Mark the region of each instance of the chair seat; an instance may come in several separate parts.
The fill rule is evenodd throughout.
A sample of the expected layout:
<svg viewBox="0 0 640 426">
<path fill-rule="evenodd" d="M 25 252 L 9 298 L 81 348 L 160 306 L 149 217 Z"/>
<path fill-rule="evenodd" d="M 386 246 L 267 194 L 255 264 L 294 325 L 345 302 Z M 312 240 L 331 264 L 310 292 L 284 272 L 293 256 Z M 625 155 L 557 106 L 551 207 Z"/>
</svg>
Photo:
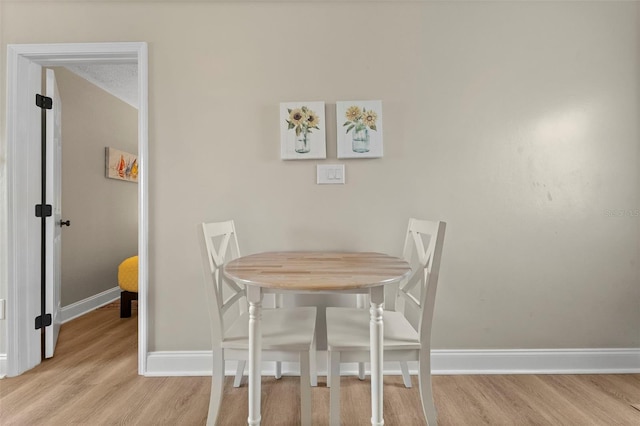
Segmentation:
<svg viewBox="0 0 640 426">
<path fill-rule="evenodd" d="M 370 344 L 370 315 L 368 309 L 327 307 L 326 312 L 327 334 L 327 346 L 330 351 L 354 351 L 369 350 Z M 384 349 L 420 349 L 419 335 L 407 320 L 400 312 L 390 311 L 384 311 L 383 315 L 384 327 Z"/>
<path fill-rule="evenodd" d="M 261 344 L 263 350 L 276 350 L 285 349 L 289 351 L 294 350 L 309 351 L 314 336 L 316 319 L 316 307 L 300 307 L 294 308 L 262 309 L 261 326 L 262 335 Z M 249 315 L 246 311 L 237 318 L 225 333 L 222 343 L 222 348 L 229 349 L 240 349 L 249 350 L 249 338 L 248 331 Z"/>
<path fill-rule="evenodd" d="M 123 291 L 127 291 L 137 293 L 138 291 L 138 255 L 127 258 L 118 265 L 118 282 L 119 286 Z"/>
</svg>

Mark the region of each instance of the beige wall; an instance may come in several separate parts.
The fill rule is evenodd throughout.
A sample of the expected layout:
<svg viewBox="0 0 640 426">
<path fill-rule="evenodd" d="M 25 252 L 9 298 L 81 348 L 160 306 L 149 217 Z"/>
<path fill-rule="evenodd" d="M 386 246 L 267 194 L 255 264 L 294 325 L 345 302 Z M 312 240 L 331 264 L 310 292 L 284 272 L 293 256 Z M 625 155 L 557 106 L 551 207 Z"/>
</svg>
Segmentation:
<svg viewBox="0 0 640 426">
<path fill-rule="evenodd" d="M 57 67 L 55 71 L 63 107 L 62 137 L 64 142 L 63 149 L 62 202 L 64 218 L 71 220 L 71 226 L 63 229 L 62 262 L 62 306 L 67 306 L 117 286 L 117 269 L 120 262 L 126 258 L 137 254 L 137 185 L 129 182 L 107 179 L 105 175 L 105 146 L 137 154 L 137 110 L 129 105 L 64 68 Z"/>
<path fill-rule="evenodd" d="M 589 348 L 640 347 L 639 218 L 632 215 L 640 207 L 638 169 L 639 4 L 634 2 L 278 2 L 240 3 L 0 2 L 3 56 L 6 43 L 145 41 L 149 42 L 150 114 L 150 350 L 195 350 L 209 347 L 208 320 L 200 282 L 195 226 L 198 222 L 235 218 L 244 254 L 273 249 L 368 249 L 399 254 L 408 216 L 448 221 L 433 339 L 434 348 Z M 347 165 L 345 186 L 315 186 L 316 163 L 335 163 L 335 101 L 376 98 L 383 100 L 385 155 L 384 159 L 339 161 Z M 278 102 L 321 99 L 327 103 L 327 161 L 280 161 Z"/>
</svg>

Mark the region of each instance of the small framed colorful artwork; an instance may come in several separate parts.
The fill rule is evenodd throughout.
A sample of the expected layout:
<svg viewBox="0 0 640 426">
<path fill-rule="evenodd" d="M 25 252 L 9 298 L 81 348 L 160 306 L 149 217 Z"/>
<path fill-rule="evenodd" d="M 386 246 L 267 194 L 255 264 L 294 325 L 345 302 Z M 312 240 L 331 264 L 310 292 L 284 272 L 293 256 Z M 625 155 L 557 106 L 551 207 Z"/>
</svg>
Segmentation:
<svg viewBox="0 0 640 426">
<path fill-rule="evenodd" d="M 114 179 L 137 183 L 138 179 L 138 171 L 139 167 L 137 155 L 118 150 L 110 147 L 105 147 L 105 177 Z"/>
</svg>

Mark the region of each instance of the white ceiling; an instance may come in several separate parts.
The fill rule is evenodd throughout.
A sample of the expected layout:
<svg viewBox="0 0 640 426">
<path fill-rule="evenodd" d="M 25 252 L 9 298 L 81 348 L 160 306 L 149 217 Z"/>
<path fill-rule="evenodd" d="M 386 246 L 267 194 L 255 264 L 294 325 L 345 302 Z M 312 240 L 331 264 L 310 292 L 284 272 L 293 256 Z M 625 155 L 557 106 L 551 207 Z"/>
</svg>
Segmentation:
<svg viewBox="0 0 640 426">
<path fill-rule="evenodd" d="M 138 81 L 137 64 L 100 64 L 95 63 L 91 64 L 81 64 L 67 65 L 64 67 L 132 106 L 138 109 Z"/>
</svg>

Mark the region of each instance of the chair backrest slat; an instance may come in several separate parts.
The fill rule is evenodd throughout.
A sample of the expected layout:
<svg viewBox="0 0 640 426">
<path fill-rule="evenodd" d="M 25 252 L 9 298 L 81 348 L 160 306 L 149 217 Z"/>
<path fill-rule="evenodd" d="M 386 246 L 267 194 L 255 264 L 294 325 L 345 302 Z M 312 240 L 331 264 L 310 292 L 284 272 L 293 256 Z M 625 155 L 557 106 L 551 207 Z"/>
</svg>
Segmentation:
<svg viewBox="0 0 640 426">
<path fill-rule="evenodd" d="M 399 295 L 408 294 L 419 284 L 422 284 L 423 280 L 424 268 L 420 268 L 415 271 L 401 288 Z"/>
<path fill-rule="evenodd" d="M 411 306 L 413 310 L 419 312 L 418 330 L 422 342 L 430 340 L 431 330 L 431 325 L 435 303 L 435 297 L 439 274 L 440 261 L 442 253 L 446 223 L 421 220 L 410 218 L 403 251 L 403 258 L 410 263 L 417 261 L 417 264 L 412 275 L 398 286 L 397 295 L 397 303 L 391 303 L 392 308 L 402 312 L 406 317 L 408 314 L 407 305 Z M 428 243 L 424 243 L 428 237 Z"/>
<path fill-rule="evenodd" d="M 223 314 L 227 312 L 228 309 L 234 306 L 235 302 L 239 300 L 240 298 L 245 297 L 244 292 L 237 292 L 232 295 L 226 299 L 222 305 L 221 310 Z"/>
<path fill-rule="evenodd" d="M 411 307 L 417 310 L 421 309 L 421 302 L 416 297 L 409 293 L 399 292 L 399 296 L 404 298 L 402 302 L 403 302 L 403 308 L 406 309 L 406 305 L 408 302 L 411 306 Z"/>
<path fill-rule="evenodd" d="M 211 318 L 213 345 L 221 344 L 225 329 L 224 314 L 233 307 L 237 308 L 240 313 L 246 311 L 246 294 L 245 289 L 234 282 L 224 278 L 222 271 L 226 263 L 240 256 L 234 222 L 230 221 L 211 223 L 203 223 L 197 227 L 200 235 L 203 273 L 208 304 Z"/>
</svg>

